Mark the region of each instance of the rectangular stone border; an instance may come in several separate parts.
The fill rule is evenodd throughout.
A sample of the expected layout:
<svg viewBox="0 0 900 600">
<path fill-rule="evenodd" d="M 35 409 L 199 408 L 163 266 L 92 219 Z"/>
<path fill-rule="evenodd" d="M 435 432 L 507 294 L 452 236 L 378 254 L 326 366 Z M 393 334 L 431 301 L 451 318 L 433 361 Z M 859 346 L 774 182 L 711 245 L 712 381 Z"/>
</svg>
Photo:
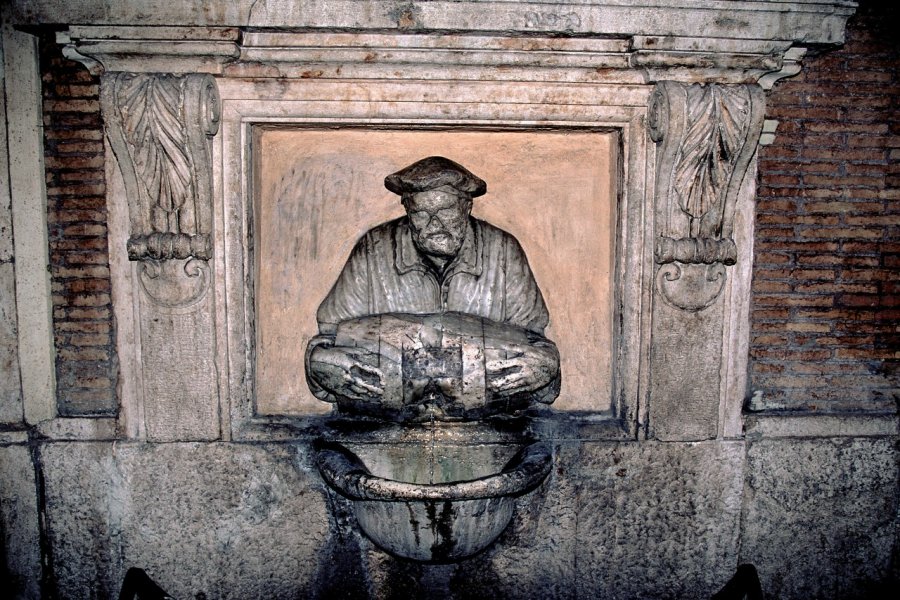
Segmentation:
<svg viewBox="0 0 900 600">
<path fill-rule="evenodd" d="M 656 155 L 645 130 L 649 86 L 611 85 L 572 85 L 538 82 L 444 82 L 388 81 L 367 82 L 364 87 L 353 81 L 280 81 L 277 86 L 225 79 L 219 81 L 222 110 L 221 130 L 214 140 L 215 248 L 215 286 L 218 339 L 219 364 L 229 368 L 220 370 L 222 429 L 238 439 L 269 439 L 295 435 L 315 419 L 255 416 L 253 405 L 253 258 L 249 244 L 253 202 L 251 165 L 253 128 L 262 125 L 297 126 L 329 126 L 490 129 L 585 128 L 619 133 L 622 186 L 618 193 L 616 288 L 616 315 L 613 416 L 623 429 L 635 436 L 646 418 L 646 407 L 641 395 L 646 388 L 650 312 L 641 309 L 649 303 L 653 233 L 647 214 L 653 198 L 649 197 Z M 582 421 L 577 436 L 592 435 L 587 424 L 611 417 L 597 413 Z M 597 425 L 596 436 L 609 437 L 609 425 Z"/>
</svg>

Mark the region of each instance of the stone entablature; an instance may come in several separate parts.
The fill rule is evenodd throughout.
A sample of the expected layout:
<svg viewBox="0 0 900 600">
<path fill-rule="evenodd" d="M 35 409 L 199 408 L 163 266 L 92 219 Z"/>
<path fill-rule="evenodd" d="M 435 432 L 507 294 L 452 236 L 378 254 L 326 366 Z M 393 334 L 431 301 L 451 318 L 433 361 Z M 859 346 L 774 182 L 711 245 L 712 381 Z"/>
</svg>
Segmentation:
<svg viewBox="0 0 900 600">
<path fill-rule="evenodd" d="M 141 1 L 59 3 L 14 1 L 9 21 L 24 24 L 69 24 L 70 52 L 80 52 L 100 64 L 88 62 L 94 70 L 150 72 L 199 72 L 230 76 L 275 77 L 383 77 L 402 64 L 404 77 L 427 79 L 438 75 L 428 65 L 441 65 L 467 79 L 464 67 L 476 65 L 500 66 L 514 74 L 518 68 L 565 68 L 567 79 L 587 81 L 620 81 L 628 71 L 647 82 L 663 80 L 687 81 L 756 82 L 768 88 L 780 76 L 794 75 L 803 52 L 794 46 L 841 44 L 847 18 L 854 12 L 854 1 L 815 2 L 667 0 L 520 3 L 503 1 L 395 3 L 321 0 L 298 2 L 244 0 L 213 7 L 204 3 L 177 5 Z M 545 73 L 550 80 L 563 74 Z"/>
<path fill-rule="evenodd" d="M 158 27 L 72 26 L 58 35 L 68 57 L 81 61 L 96 75 L 104 71 L 206 73 L 230 77 L 355 79 L 403 78 L 414 79 L 478 79 L 471 67 L 502 67 L 501 79 L 515 80 L 525 72 L 544 81 L 597 82 L 713 81 L 727 83 L 758 82 L 767 89 L 779 78 L 796 74 L 806 45 L 841 43 L 830 31 L 820 29 L 827 19 L 807 31 L 796 31 L 793 37 L 778 39 L 744 37 L 748 28 L 720 32 L 723 37 L 695 37 L 670 34 L 668 28 L 652 29 L 648 24 L 629 33 L 604 34 L 603 38 L 571 32 L 565 37 L 555 37 L 553 30 L 533 30 L 526 36 L 467 30 L 460 33 L 427 33 L 420 29 L 389 33 L 351 32 L 256 32 L 237 27 Z M 674 19 L 696 19 L 694 14 Z M 766 35 L 751 29 L 750 35 Z"/>
</svg>

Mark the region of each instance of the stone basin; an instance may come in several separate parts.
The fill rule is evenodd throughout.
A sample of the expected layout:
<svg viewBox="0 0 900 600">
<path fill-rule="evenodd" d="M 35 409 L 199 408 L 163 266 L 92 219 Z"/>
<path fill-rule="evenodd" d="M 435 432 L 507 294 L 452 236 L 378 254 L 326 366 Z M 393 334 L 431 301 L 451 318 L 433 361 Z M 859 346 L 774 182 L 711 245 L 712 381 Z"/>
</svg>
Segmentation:
<svg viewBox="0 0 900 600">
<path fill-rule="evenodd" d="M 336 442 L 319 442 L 317 461 L 322 477 L 336 491 L 351 500 L 361 529 L 376 545 L 394 555 L 411 560 L 430 562 L 452 562 L 466 558 L 486 548 L 502 533 L 512 518 L 516 497 L 533 490 L 544 480 L 552 467 L 552 454 L 549 446 L 538 441 L 525 446 L 487 445 L 431 446 L 424 444 L 394 444 L 360 445 L 356 453 Z"/>
</svg>

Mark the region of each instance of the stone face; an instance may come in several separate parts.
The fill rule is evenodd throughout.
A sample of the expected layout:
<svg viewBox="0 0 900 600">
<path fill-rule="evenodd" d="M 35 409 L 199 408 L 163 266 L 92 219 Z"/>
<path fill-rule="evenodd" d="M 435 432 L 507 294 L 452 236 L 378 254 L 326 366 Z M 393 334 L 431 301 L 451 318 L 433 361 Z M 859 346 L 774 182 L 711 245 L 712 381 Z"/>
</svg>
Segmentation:
<svg viewBox="0 0 900 600">
<path fill-rule="evenodd" d="M 578 487 L 577 524 L 577 597 L 629 598 L 640 599 L 663 598 L 681 599 L 710 597 L 732 576 L 737 565 L 737 546 L 742 490 L 742 469 L 744 444 L 740 442 L 710 442 L 690 444 L 651 443 L 607 444 L 585 444 L 573 462 Z"/>
<path fill-rule="evenodd" d="M 8 578 L 4 584 L 5 592 L 16 598 L 25 599 L 40 599 L 41 561 L 37 501 L 33 466 L 28 447 L 23 445 L 0 446 L 0 522 L 0 531 L 3 535 L 5 567 L 4 574 Z"/>
<path fill-rule="evenodd" d="M 883 597 L 893 567 L 891 556 L 895 556 L 898 527 L 898 467 L 895 439 L 837 438 L 768 440 L 752 443 L 748 450 L 745 510 L 742 527 L 741 561 L 756 564 L 766 597 L 787 599 L 798 598 L 840 598 L 845 599 Z"/>
<path fill-rule="evenodd" d="M 312 470 L 304 449 L 290 446 L 257 446 L 218 444 L 143 444 L 61 443 L 44 446 L 42 453 L 46 484 L 50 536 L 59 591 L 62 597 L 116 597 L 126 570 L 133 565 L 142 569 L 173 597 L 191 598 L 201 592 L 212 598 L 306 597 L 316 580 L 322 550 L 328 537 L 329 519 L 319 482 L 304 474 Z"/>
</svg>

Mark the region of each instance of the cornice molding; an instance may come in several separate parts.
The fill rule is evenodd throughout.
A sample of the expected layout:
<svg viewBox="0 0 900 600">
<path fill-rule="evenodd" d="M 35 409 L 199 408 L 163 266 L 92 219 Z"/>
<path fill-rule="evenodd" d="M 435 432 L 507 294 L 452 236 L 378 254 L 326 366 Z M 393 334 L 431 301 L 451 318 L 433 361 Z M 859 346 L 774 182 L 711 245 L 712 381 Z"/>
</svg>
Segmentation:
<svg viewBox="0 0 900 600">
<path fill-rule="evenodd" d="M 54 0 L 12 0 L 5 18 L 16 26 L 66 25 L 59 38 L 67 55 L 85 63 L 92 71 L 198 73 L 243 77 L 383 78 L 430 79 L 435 68 L 462 80 L 485 78 L 476 67 L 503 67 L 515 76 L 524 71 L 543 80 L 566 77 L 568 81 L 653 82 L 662 81 L 738 83 L 759 83 L 765 87 L 798 71 L 803 47 L 843 44 L 846 20 L 855 12 L 855 1 L 772 1 L 626 0 L 534 2 L 521 3 L 509 0 L 408 2 L 404 4 L 374 0 L 248 0 L 175 3 L 158 0 L 87 0 L 65 3 Z"/>
<path fill-rule="evenodd" d="M 7 19 L 15 25 L 69 25 L 218 26 L 297 30 L 303 28 L 407 32 L 492 32 L 591 35 L 595 34 L 758 39 L 779 39 L 810 44 L 842 43 L 844 22 L 855 10 L 856 2 L 844 0 L 797 0 L 790 2 L 778 0 L 569 0 L 522 2 L 517 0 L 400 2 L 376 0 L 214 0 L 183 2 L 160 0 L 81 0 L 77 2 L 60 2 L 56 0 L 11 0 Z"/>
</svg>

